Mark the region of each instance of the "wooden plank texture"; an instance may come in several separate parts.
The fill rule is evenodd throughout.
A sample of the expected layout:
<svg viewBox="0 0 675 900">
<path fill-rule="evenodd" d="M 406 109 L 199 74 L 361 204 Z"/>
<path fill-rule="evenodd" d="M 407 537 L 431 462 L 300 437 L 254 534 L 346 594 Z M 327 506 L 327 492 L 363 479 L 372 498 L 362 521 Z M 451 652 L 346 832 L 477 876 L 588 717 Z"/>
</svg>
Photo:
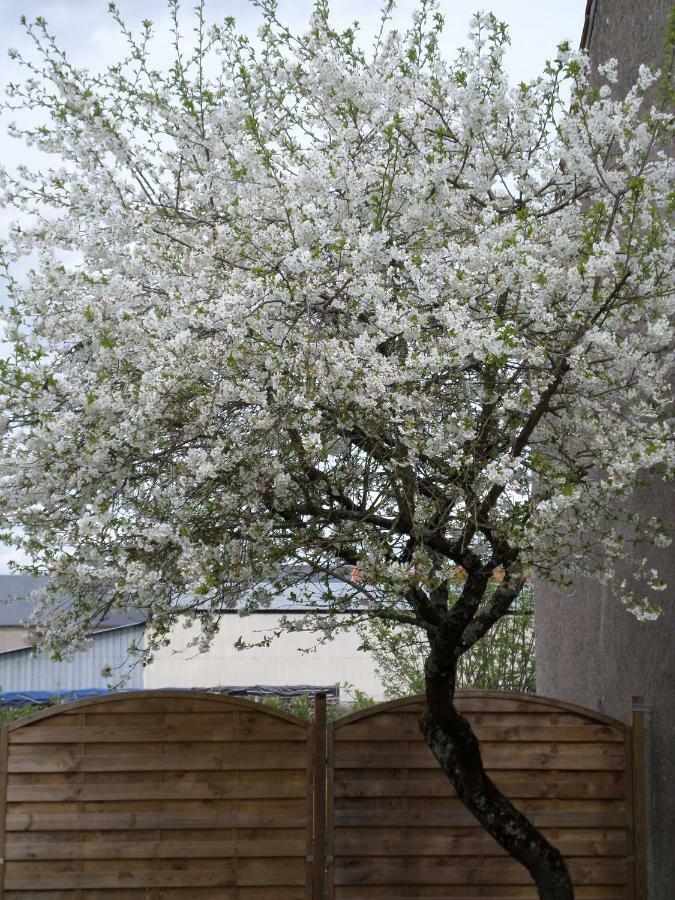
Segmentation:
<svg viewBox="0 0 675 900">
<path fill-rule="evenodd" d="M 335 900 L 361 900 L 366 897 L 370 900 L 538 900 L 538 894 L 534 885 L 469 885 L 427 885 L 421 886 L 399 885 L 372 885 L 356 887 L 352 885 L 340 885 L 335 888 Z M 629 900 L 629 895 L 622 885 L 601 885 L 597 886 L 579 885 L 575 887 L 575 900 Z"/>
<path fill-rule="evenodd" d="M 285 840 L 282 836 L 279 840 L 199 841 L 191 842 L 170 840 L 164 836 L 159 840 L 134 842 L 109 840 L 99 840 L 90 843 L 62 842 L 13 844 L 7 847 L 7 861 L 89 859 L 195 859 L 253 858 L 262 857 L 305 858 L 306 848 L 303 839 Z"/>
<path fill-rule="evenodd" d="M 142 900 L 401 900 L 536 900 L 531 879 L 479 826 L 459 801 L 425 745 L 419 731 L 420 697 L 379 706 L 326 726 L 320 699 L 312 731 L 301 721 L 243 700 L 177 691 L 160 691 L 84 701 L 10 726 L 6 768 L 6 814 L 1 817 L 6 860 L 5 900 Z M 497 784 L 563 851 L 573 875 L 576 900 L 646 900 L 632 895 L 627 864 L 644 828 L 637 786 L 643 763 L 639 730 L 566 704 L 525 696 L 472 691 L 458 698 L 458 706 L 473 723 L 482 742 L 486 764 Z"/>
<path fill-rule="evenodd" d="M 308 900 L 307 848 L 312 839 L 310 760 L 307 724 L 255 704 L 225 698 L 203 699 L 168 691 L 75 704 L 53 715 L 38 715 L 10 731 L 7 813 L 1 819 L 7 831 L 7 895 L 26 899 L 41 896 L 108 900 L 125 896 L 146 900 L 165 898 L 236 898 L 240 900 Z"/>
<path fill-rule="evenodd" d="M 9 773 L 69 772 L 184 771 L 215 771 L 247 769 L 274 770 L 281 773 L 285 770 L 305 770 L 305 757 L 302 751 L 284 757 L 275 752 L 273 744 L 267 753 L 243 751 L 229 754 L 225 751 L 195 751 L 180 753 L 152 753 L 152 745 L 148 745 L 149 752 L 141 754 L 116 754 L 112 752 L 108 755 L 93 754 L 84 756 L 72 751 L 45 753 L 39 752 L 23 755 L 9 753 Z"/>
<path fill-rule="evenodd" d="M 485 766 L 489 769 L 562 769 L 582 771 L 591 770 L 623 770 L 625 766 L 625 752 L 622 743 L 569 744 L 537 743 L 518 743 L 518 753 L 514 753 L 514 744 L 485 743 L 481 748 Z M 401 750 L 393 749 L 379 741 L 368 744 L 362 742 L 347 744 L 343 741 L 335 746 L 336 768 L 401 768 Z M 406 767 L 436 769 L 438 765 L 431 752 L 420 739 L 420 743 L 409 746 L 406 750 Z"/>
<path fill-rule="evenodd" d="M 215 724 L 212 728 L 198 727 L 186 730 L 185 726 L 177 726 L 125 728 L 114 725 L 91 727 L 41 727 L 37 724 L 12 734 L 12 744 L 46 744 L 93 743 L 129 743 L 184 742 L 188 740 L 192 742 L 219 742 L 240 741 L 253 738 L 260 742 L 272 742 L 285 741 L 302 742 L 306 740 L 304 732 L 299 729 L 295 730 L 266 729 L 254 734 L 247 730 L 232 727 L 220 728 Z"/>
<path fill-rule="evenodd" d="M 229 887 L 173 887 L 160 889 L 160 900 L 271 900 L 306 900 L 303 887 L 275 885 L 272 896 L 268 887 L 243 886 Z M 156 889 L 110 888 L 103 893 L 98 889 L 78 889 L 78 900 L 118 900 L 148 900 L 149 892 Z M 28 893 L 20 889 L 6 892 L 6 900 L 73 900 L 73 892 L 69 890 L 32 890 Z"/>
<path fill-rule="evenodd" d="M 597 726 L 582 724 L 569 726 L 537 725 L 530 727 L 523 725 L 512 726 L 508 725 L 477 725 L 474 730 L 479 739 L 485 742 L 522 742 L 526 744 L 530 742 L 574 742 L 593 743 L 597 741 L 623 742 L 624 738 L 623 733 L 604 725 Z M 412 740 L 416 740 L 418 728 L 398 729 L 392 726 L 379 729 L 369 729 L 367 720 L 363 720 L 348 728 L 336 730 L 336 743 L 363 741 L 374 742 L 399 741 L 403 738 Z"/>
<path fill-rule="evenodd" d="M 537 896 L 530 876 L 483 831 L 457 798 L 422 739 L 418 725 L 422 702 L 405 701 L 370 710 L 335 724 L 331 765 L 333 808 L 333 859 L 331 891 L 335 900 L 414 900 L 488 898 L 527 900 Z M 518 808 L 525 812 L 566 857 L 575 886 L 576 899 L 628 900 L 627 860 L 632 841 L 628 826 L 628 808 L 625 727 L 601 716 L 563 704 L 524 697 L 479 696 L 475 691 L 470 697 L 460 698 L 457 705 L 473 724 L 480 739 L 484 762 L 494 780 Z"/>
</svg>

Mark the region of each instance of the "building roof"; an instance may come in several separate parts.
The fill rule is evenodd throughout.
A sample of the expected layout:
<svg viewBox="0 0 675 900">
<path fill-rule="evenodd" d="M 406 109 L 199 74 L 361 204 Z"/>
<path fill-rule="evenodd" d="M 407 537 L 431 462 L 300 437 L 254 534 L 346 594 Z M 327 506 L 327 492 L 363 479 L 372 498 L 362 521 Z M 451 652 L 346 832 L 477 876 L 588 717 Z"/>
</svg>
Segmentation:
<svg viewBox="0 0 675 900">
<path fill-rule="evenodd" d="M 261 606 L 256 612 L 277 614 L 282 613 L 304 613 L 325 607 L 324 597 L 328 589 L 333 597 L 342 597 L 352 592 L 348 583 L 334 578 L 325 579 L 314 576 L 305 577 L 300 572 L 300 579 L 295 586 L 286 588 L 273 596 L 268 605 Z M 30 597 L 31 593 L 43 587 L 48 579 L 21 575 L 0 575 L 0 627 L 21 627 L 23 623 L 32 613 L 35 607 L 35 600 Z M 112 613 L 96 627 L 96 631 L 141 624 L 147 620 L 146 612 L 131 609 Z M 239 607 L 232 609 L 225 609 L 223 613 L 238 614 Z M 262 588 L 271 586 L 263 583 Z"/>
<path fill-rule="evenodd" d="M 35 603 L 28 597 L 32 592 L 44 586 L 47 579 L 18 575 L 0 575 L 0 627 L 20 626 L 33 610 Z"/>
<path fill-rule="evenodd" d="M 23 623 L 32 613 L 35 607 L 35 600 L 31 598 L 30 594 L 46 585 L 47 579 L 43 578 L 19 575 L 0 575 L 0 627 L 21 627 Z M 98 625 L 96 630 L 107 630 L 113 628 L 144 623 L 147 616 L 142 612 L 137 610 L 114 612 Z"/>
</svg>

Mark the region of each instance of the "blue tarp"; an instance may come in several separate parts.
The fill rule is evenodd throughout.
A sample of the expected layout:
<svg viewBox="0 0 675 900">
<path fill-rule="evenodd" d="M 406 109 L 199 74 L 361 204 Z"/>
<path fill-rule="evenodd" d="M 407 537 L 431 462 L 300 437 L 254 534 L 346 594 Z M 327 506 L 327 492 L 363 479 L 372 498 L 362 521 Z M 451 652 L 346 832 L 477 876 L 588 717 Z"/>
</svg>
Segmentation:
<svg viewBox="0 0 675 900">
<path fill-rule="evenodd" d="M 0 705 L 11 707 L 20 707 L 26 705 L 46 706 L 55 703 L 65 703 L 83 699 L 94 696 L 110 693 L 107 689 L 99 688 L 68 691 L 37 691 L 15 692 L 0 692 Z"/>
<path fill-rule="evenodd" d="M 112 692 L 105 688 L 94 688 L 68 691 L 46 691 L 0 692 L 0 705 L 15 708 L 26 705 L 47 706 L 52 704 L 72 702 L 94 696 L 110 694 Z M 335 685 L 323 686 L 300 685 L 296 686 L 276 686 L 256 685 L 254 686 L 235 686 L 187 689 L 205 692 L 218 693 L 241 697 L 252 696 L 266 696 L 293 697 L 309 694 L 324 693 L 330 698 L 339 699 L 339 687 Z M 123 689 L 114 693 L 128 692 L 141 689 Z"/>
</svg>

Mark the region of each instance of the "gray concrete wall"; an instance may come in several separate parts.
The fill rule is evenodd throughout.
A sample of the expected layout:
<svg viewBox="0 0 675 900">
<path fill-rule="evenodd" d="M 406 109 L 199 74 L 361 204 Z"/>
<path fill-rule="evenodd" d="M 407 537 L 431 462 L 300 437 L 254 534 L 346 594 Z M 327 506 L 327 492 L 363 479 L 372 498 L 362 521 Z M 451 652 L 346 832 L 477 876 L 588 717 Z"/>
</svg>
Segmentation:
<svg viewBox="0 0 675 900">
<path fill-rule="evenodd" d="M 665 610 L 658 622 L 639 623 L 608 591 L 588 582 L 578 584 L 573 596 L 562 596 L 549 588 L 538 584 L 535 608 L 535 624 L 537 663 L 537 693 L 581 705 L 627 722 L 631 720 L 631 695 L 641 694 L 649 708 L 646 718 L 646 769 L 648 838 L 647 861 L 651 900 L 664 900 L 672 896 L 675 874 L 675 692 L 674 666 L 675 604 L 672 596 L 666 598 Z M 670 584 L 675 584 L 675 573 L 671 563 Z"/>
<path fill-rule="evenodd" d="M 590 31 L 590 40 L 587 46 L 592 62 L 596 65 L 614 57 L 619 61 L 619 81 L 617 87 L 619 91 L 625 93 L 635 79 L 640 64 L 644 63 L 650 66 L 658 65 L 662 63 L 666 25 L 673 0 L 596 0 Z"/>
<path fill-rule="evenodd" d="M 675 863 L 675 552 L 654 550 L 651 555 L 670 587 L 659 597 L 665 610 L 658 622 L 638 622 L 609 591 L 594 583 L 579 580 L 572 595 L 563 595 L 540 583 L 536 589 L 535 619 L 537 658 L 537 692 L 586 706 L 627 722 L 631 721 L 631 695 L 642 695 L 650 708 L 647 718 L 647 743 L 648 871 L 650 900 L 666 900 L 674 895 Z M 616 90 L 626 93 L 642 62 L 652 66 L 661 64 L 671 0 L 597 0 L 588 49 L 595 65 L 612 57 L 618 59 L 620 81 Z M 675 495 L 671 487 L 656 478 L 634 498 L 634 508 L 667 519 L 675 519 Z"/>
</svg>

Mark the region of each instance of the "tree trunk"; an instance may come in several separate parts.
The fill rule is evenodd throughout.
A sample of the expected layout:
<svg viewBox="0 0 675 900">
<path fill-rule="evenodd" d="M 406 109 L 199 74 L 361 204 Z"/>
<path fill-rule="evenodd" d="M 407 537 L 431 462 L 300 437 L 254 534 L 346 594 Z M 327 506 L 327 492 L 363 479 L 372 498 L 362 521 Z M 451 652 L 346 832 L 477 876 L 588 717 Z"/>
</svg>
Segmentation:
<svg viewBox="0 0 675 900">
<path fill-rule="evenodd" d="M 438 670 L 434 664 L 433 648 L 427 663 L 425 680 L 426 684 L 427 710 L 421 723 L 421 730 L 427 743 L 462 802 L 486 830 L 510 856 L 522 864 L 531 875 L 537 887 L 540 900 L 573 900 L 574 894 L 572 883 L 563 857 L 538 831 L 527 818 L 505 798 L 485 772 L 478 740 L 469 723 L 454 706 L 454 662 L 452 672 Z"/>
</svg>

